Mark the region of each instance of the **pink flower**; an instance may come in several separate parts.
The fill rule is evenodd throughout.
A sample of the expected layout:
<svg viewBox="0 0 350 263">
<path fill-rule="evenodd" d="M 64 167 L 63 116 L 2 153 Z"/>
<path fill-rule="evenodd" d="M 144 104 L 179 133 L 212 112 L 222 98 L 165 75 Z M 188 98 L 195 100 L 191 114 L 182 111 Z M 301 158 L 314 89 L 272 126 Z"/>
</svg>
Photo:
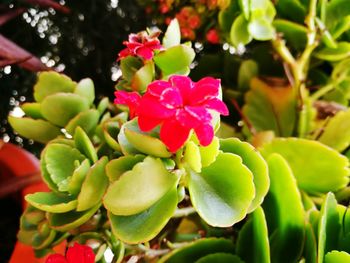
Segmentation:
<svg viewBox="0 0 350 263">
<path fill-rule="evenodd" d="M 185 76 L 172 76 L 168 81 L 158 80 L 151 83 L 148 87 L 147 91 L 138 103 L 136 111 L 138 118 L 138 123 L 141 130 L 146 132 L 151 130 L 160 124 L 160 138 L 166 145 L 171 152 L 175 152 L 183 146 L 187 140 L 192 130 L 194 131 L 198 138 L 201 145 L 206 146 L 210 144 L 214 136 L 214 131 L 212 123 L 212 116 L 209 110 L 214 110 L 224 115 L 228 115 L 228 110 L 225 104 L 218 98 L 220 86 L 220 80 L 209 77 L 204 78 L 197 82 L 192 82 L 190 78 Z M 119 92 L 116 92 L 117 100 L 119 102 Z M 120 93 L 120 97 L 125 96 L 125 93 Z M 130 96 L 134 96 L 131 92 Z"/>
<path fill-rule="evenodd" d="M 115 91 L 117 92 L 114 93 L 116 97 L 114 101 L 115 104 L 118 104 L 127 105 L 129 109 L 129 113 L 130 119 L 133 119 L 136 115 L 136 111 L 139 105 L 139 104 L 141 97 L 138 92 Z"/>
<path fill-rule="evenodd" d="M 157 33 L 153 35 L 149 36 L 146 32 L 141 32 L 137 34 L 130 34 L 129 37 L 129 41 L 124 41 L 123 43 L 127 47 L 121 51 L 118 56 L 118 60 L 128 56 L 138 56 L 146 60 L 149 60 L 153 58 L 154 54 L 154 50 L 160 50 L 163 48 L 160 43 L 159 39 L 156 37 L 160 34 Z"/>
<path fill-rule="evenodd" d="M 94 263 L 95 261 L 95 256 L 92 249 L 88 246 L 84 245 L 81 245 L 77 243 L 74 243 L 74 245 L 68 249 L 67 254 L 66 252 L 66 257 L 60 254 L 53 254 L 48 257 L 45 262 L 46 263 Z"/>
</svg>

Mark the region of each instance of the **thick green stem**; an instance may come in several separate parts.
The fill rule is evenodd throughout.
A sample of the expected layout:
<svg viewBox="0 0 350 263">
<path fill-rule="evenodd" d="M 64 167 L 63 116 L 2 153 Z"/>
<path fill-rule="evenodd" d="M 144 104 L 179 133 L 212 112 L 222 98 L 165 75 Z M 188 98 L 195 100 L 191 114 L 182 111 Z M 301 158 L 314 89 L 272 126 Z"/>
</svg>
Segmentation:
<svg viewBox="0 0 350 263">
<path fill-rule="evenodd" d="M 329 92 L 335 88 L 336 87 L 332 84 L 329 84 L 321 88 L 311 95 L 311 99 L 314 101 L 318 100 L 321 97 Z"/>
</svg>

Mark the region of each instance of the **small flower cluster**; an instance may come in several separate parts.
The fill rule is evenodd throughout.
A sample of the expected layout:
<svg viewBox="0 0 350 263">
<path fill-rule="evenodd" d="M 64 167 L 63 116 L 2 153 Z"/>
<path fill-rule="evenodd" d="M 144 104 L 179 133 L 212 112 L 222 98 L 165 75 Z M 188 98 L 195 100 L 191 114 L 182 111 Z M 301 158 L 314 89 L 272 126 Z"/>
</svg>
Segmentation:
<svg viewBox="0 0 350 263">
<path fill-rule="evenodd" d="M 81 245 L 77 243 L 73 243 L 75 244 L 71 247 L 69 247 L 66 253 L 66 257 L 60 254 L 53 254 L 49 255 L 45 262 L 46 263 L 94 263 L 95 261 L 95 255 L 90 247 L 85 245 Z"/>
<path fill-rule="evenodd" d="M 123 44 L 127 47 L 121 51 L 118 56 L 118 60 L 119 60 L 128 56 L 137 56 L 142 58 L 145 60 L 149 60 L 153 58 L 154 54 L 154 50 L 162 50 L 162 46 L 159 41 L 158 36 L 160 32 L 156 32 L 150 35 L 145 31 L 143 31 L 137 34 L 130 34 L 129 37 L 128 41 L 124 41 Z"/>
<path fill-rule="evenodd" d="M 177 75 L 173 75 L 168 81 L 160 80 L 154 81 L 149 85 L 145 94 L 141 96 L 136 92 L 131 92 L 119 91 L 115 92 L 115 103 L 129 106 L 130 118 L 138 117 L 138 124 L 141 131 L 147 132 L 160 125 L 160 138 L 171 152 L 175 152 L 183 146 L 189 137 L 193 129 L 201 145 L 206 146 L 210 144 L 214 136 L 214 131 L 210 109 L 224 115 L 228 115 L 228 110 L 225 104 L 218 98 L 220 87 L 220 80 L 209 77 L 204 78 L 194 83 L 189 77 Z"/>
</svg>

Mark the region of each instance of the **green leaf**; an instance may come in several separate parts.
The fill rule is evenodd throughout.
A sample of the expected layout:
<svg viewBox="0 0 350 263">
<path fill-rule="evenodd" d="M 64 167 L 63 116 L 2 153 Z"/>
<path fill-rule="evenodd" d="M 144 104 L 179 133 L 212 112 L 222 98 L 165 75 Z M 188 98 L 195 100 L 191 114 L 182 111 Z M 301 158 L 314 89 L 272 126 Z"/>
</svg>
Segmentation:
<svg viewBox="0 0 350 263">
<path fill-rule="evenodd" d="M 120 131 L 121 123 L 122 122 L 118 116 L 115 117 L 104 122 L 102 126 L 103 128 L 103 135 L 105 140 L 109 147 L 113 148 L 112 149 L 120 152 L 121 148 L 118 141 L 117 141 L 118 135 Z M 131 147 L 125 137 L 126 136 L 122 136 L 122 139 L 118 139 L 125 143 L 125 149 L 127 149 L 124 153 L 125 154 L 127 150 L 130 150 L 130 151 L 127 152 L 131 154 L 131 149 L 132 149 L 132 153 L 135 153 L 137 151 L 132 147 Z"/>
<path fill-rule="evenodd" d="M 316 263 L 317 261 L 317 246 L 315 233 L 312 227 L 311 223 L 307 222 L 305 226 L 305 242 L 304 246 L 303 257 L 305 258 L 305 262 L 312 263 Z"/>
<path fill-rule="evenodd" d="M 88 136 L 81 127 L 78 126 L 75 131 L 74 138 L 76 148 L 87 157 L 94 163 L 98 160 L 98 157 L 95 149 L 93 144 Z"/>
<path fill-rule="evenodd" d="M 40 168 L 43 181 L 44 181 L 49 188 L 50 189 L 56 192 L 60 191 L 58 189 L 58 188 L 57 184 L 51 179 L 51 176 L 46 167 L 45 155 L 46 153 L 46 149 L 45 147 L 41 153 L 40 158 Z"/>
<path fill-rule="evenodd" d="M 337 209 L 337 202 L 333 193 L 329 192 L 326 197 L 322 205 L 321 210 L 321 216 L 319 221 L 318 230 L 318 263 L 322 263 L 324 260 L 324 256 L 329 252 L 337 248 L 339 231 L 340 231 L 340 222 L 339 215 Z"/>
<path fill-rule="evenodd" d="M 327 5 L 326 13 L 327 21 L 327 26 L 329 27 L 333 25 L 339 21 L 343 18 L 349 15 L 350 15 L 350 9 L 349 2 L 346 0 L 331 0 Z"/>
<path fill-rule="evenodd" d="M 81 187 L 87 174 L 88 174 L 90 167 L 90 163 L 88 159 L 85 159 L 81 164 L 80 166 L 75 169 L 72 175 L 67 189 L 69 193 L 75 196 L 78 195 L 81 190 Z"/>
<path fill-rule="evenodd" d="M 104 112 L 105 112 L 108 107 L 109 103 L 109 101 L 108 97 L 106 97 L 102 99 L 99 103 L 97 107 L 97 109 L 101 116 Z"/>
<path fill-rule="evenodd" d="M 115 236 L 122 241 L 131 244 L 135 244 L 148 241 L 154 238 L 165 226 L 169 220 L 173 215 L 176 209 L 177 205 L 177 195 L 176 186 L 167 193 L 158 201 L 146 210 L 134 215 L 126 216 L 116 216 L 109 212 L 109 218 L 111 222 L 112 231 Z"/>
<path fill-rule="evenodd" d="M 160 263 L 178 263 L 191 262 L 195 262 L 199 259 L 207 255 L 218 253 L 234 253 L 234 247 L 232 241 L 228 239 L 220 238 L 204 238 L 192 242 L 186 246 L 173 250 L 158 261 Z"/>
<path fill-rule="evenodd" d="M 166 49 L 180 44 L 181 38 L 180 27 L 177 19 L 176 18 L 172 20 L 171 21 L 164 35 L 162 43 L 163 47 L 166 48 Z"/>
<path fill-rule="evenodd" d="M 219 11 L 218 20 L 220 28 L 224 33 L 229 33 L 232 26 L 232 24 L 237 14 L 237 13 L 241 13 L 238 1 L 228 1 L 230 2 L 228 7 Z"/>
<path fill-rule="evenodd" d="M 130 155 L 128 156 L 123 156 L 116 159 L 111 160 L 106 166 L 105 171 L 106 169 L 106 174 L 110 181 L 113 182 L 117 180 L 126 172 L 130 170 L 138 163 L 143 161 L 145 157 L 144 155 Z"/>
<path fill-rule="evenodd" d="M 271 256 L 271 262 L 297 262 L 302 252 L 305 233 L 305 214 L 300 194 L 294 177 L 292 171 L 285 160 L 279 154 L 273 154 L 268 159 L 268 164 L 271 183 L 270 184 L 270 190 L 263 205 L 268 225 L 272 235 L 270 236 Z"/>
<path fill-rule="evenodd" d="M 86 158 L 78 150 L 67 145 L 61 144 L 53 143 L 48 145 L 45 149 L 45 155 L 43 156 L 46 164 L 46 168 L 50 176 L 51 180 L 57 185 L 60 191 L 67 191 L 69 183 L 70 178 L 76 168 L 74 163 L 77 161 L 81 162 Z"/>
<path fill-rule="evenodd" d="M 41 103 L 41 113 L 47 120 L 56 125 L 63 127 L 74 117 L 81 112 L 89 109 L 88 101 L 84 98 L 78 95 L 70 93 L 58 93 L 51 95 L 47 96 Z"/>
<path fill-rule="evenodd" d="M 118 136 L 118 141 L 124 154 L 132 154 L 143 153 L 158 157 L 166 158 L 171 156 L 172 154 L 167 150 L 166 146 L 162 141 L 152 136 L 156 136 L 156 133 L 149 132 L 147 133 L 141 131 L 138 126 L 137 120 L 136 118 L 124 124 L 123 125 Z"/>
<path fill-rule="evenodd" d="M 69 134 L 73 135 L 75 131 L 75 130 L 78 126 L 82 128 L 87 134 L 90 134 L 94 132 L 98 123 L 99 119 L 100 116 L 98 111 L 94 109 L 92 109 L 85 111 L 78 114 L 72 119 L 71 119 L 65 127 L 65 129 Z"/>
<path fill-rule="evenodd" d="M 307 11 L 306 7 L 302 4 L 300 0 L 281 0 L 279 1 L 278 1 L 276 6 L 278 14 L 283 17 L 288 19 L 288 20 L 296 22 L 301 24 L 304 23 L 307 12 Z M 309 5 L 308 3 L 307 6 Z"/>
<path fill-rule="evenodd" d="M 240 44 L 246 45 L 247 44 L 252 40 L 252 38 L 248 31 L 248 21 L 245 19 L 243 14 L 242 14 L 236 18 L 233 23 L 230 32 L 230 40 L 234 46 L 238 46 Z"/>
<path fill-rule="evenodd" d="M 219 149 L 220 145 L 219 140 L 217 137 L 214 137 L 211 143 L 207 146 L 199 146 L 199 150 L 201 159 L 201 163 L 202 167 L 206 167 L 213 163 L 216 159 L 216 158 L 219 153 Z"/>
<path fill-rule="evenodd" d="M 227 253 L 215 253 L 203 257 L 196 261 L 195 263 L 244 263 L 238 256 Z"/>
<path fill-rule="evenodd" d="M 268 83 L 254 77 L 251 82 L 251 90 L 245 94 L 245 99 L 246 103 L 243 107 L 243 112 L 248 118 L 257 131 L 262 131 L 273 130 L 277 136 L 291 136 L 294 130 L 296 121 L 297 111 L 296 113 L 297 105 L 296 96 L 292 87 L 288 85 L 284 86 L 278 83 Z"/>
<path fill-rule="evenodd" d="M 68 77 L 66 75 L 60 74 L 54 71 L 46 71 L 48 72 L 43 72 L 39 73 L 37 82 L 34 87 L 34 97 L 37 102 L 41 102 L 44 98 L 50 95 L 61 92 L 66 93 L 70 93 L 74 92 L 76 86 L 76 82 L 74 82 Z"/>
<path fill-rule="evenodd" d="M 13 129 L 22 136 L 29 139 L 33 139 L 35 141 L 42 143 L 47 143 L 61 134 L 60 129 L 48 122 L 43 120 L 36 120 L 28 118 L 19 118 L 12 116 L 8 116 L 8 120 Z"/>
<path fill-rule="evenodd" d="M 28 103 L 28 102 L 21 105 L 21 109 L 24 111 L 25 115 L 34 119 L 43 119 L 43 117 L 40 111 L 40 103 Z"/>
<path fill-rule="evenodd" d="M 108 162 L 108 157 L 104 156 L 97 162 L 91 167 L 82 185 L 81 190 L 79 194 L 78 199 L 77 211 L 84 211 L 91 208 L 97 204 L 100 203 L 108 185 L 108 179 L 105 172 L 105 167 Z"/>
<path fill-rule="evenodd" d="M 161 160 L 150 157 L 146 157 L 143 162 L 137 163 L 132 170 L 125 173 L 116 181 L 110 185 L 104 198 L 104 207 L 115 215 L 122 215 L 126 216 L 130 215 L 134 215 L 143 211 L 149 208 L 159 200 L 171 189 L 177 184 L 178 180 L 176 175 L 167 171 L 164 166 Z"/>
<path fill-rule="evenodd" d="M 245 92 L 245 91 L 249 90 L 251 80 L 258 75 L 259 72 L 258 65 L 254 60 L 248 59 L 250 60 L 244 60 L 240 66 L 239 68 L 238 75 L 238 87 L 241 91 Z"/>
<path fill-rule="evenodd" d="M 195 56 L 194 50 L 190 47 L 186 45 L 182 44 L 183 45 L 174 46 L 164 51 L 162 51 L 155 56 L 154 57 L 154 61 L 156 65 L 160 68 L 165 75 L 168 75 L 183 71 L 183 70 L 187 69 L 192 62 Z M 171 63 L 168 62 L 171 61 Z"/>
<path fill-rule="evenodd" d="M 244 17 L 247 20 L 249 20 L 250 16 L 250 1 L 248 0 L 239 0 L 239 5 L 242 11 L 243 11 Z"/>
<path fill-rule="evenodd" d="M 253 38 L 257 40 L 264 41 L 271 40 L 275 35 L 275 30 L 271 23 L 266 19 L 261 17 L 256 17 L 258 18 L 254 18 L 249 22 L 248 27 L 248 31 L 249 33 Z"/>
<path fill-rule="evenodd" d="M 325 47 L 318 51 L 313 53 L 313 54 L 316 58 L 324 60 L 333 62 L 334 61 L 338 61 L 343 60 L 349 57 L 350 55 L 350 43 L 346 42 L 338 42 L 338 44 L 336 48 Z"/>
<path fill-rule="evenodd" d="M 131 56 L 128 56 L 120 60 L 120 70 L 121 68 L 123 78 L 128 81 L 131 82 L 132 79 L 134 75 L 143 65 L 142 61 L 139 58 Z"/>
<path fill-rule="evenodd" d="M 192 204 L 203 220 L 212 226 L 223 227 L 228 227 L 242 220 L 246 215 L 249 207 L 254 197 L 255 193 L 252 174 L 248 168 L 242 164 L 242 160 L 239 156 L 229 153 L 220 153 L 215 160 L 210 166 L 203 168 L 201 174 L 198 174 L 193 171 L 190 171 L 188 187 Z"/>
<path fill-rule="evenodd" d="M 95 90 L 93 81 L 89 78 L 85 78 L 80 81 L 76 87 L 74 93 L 79 95 L 87 99 L 89 103 L 89 105 L 92 105 L 94 101 L 95 97 Z"/>
<path fill-rule="evenodd" d="M 277 19 L 273 21 L 273 26 L 276 28 L 277 32 L 282 33 L 284 38 L 287 42 L 289 44 L 294 48 L 297 49 L 302 49 L 306 46 L 307 38 L 307 32 L 308 32 L 306 27 L 302 25 L 288 20 L 281 19 Z"/>
<path fill-rule="evenodd" d="M 249 213 L 254 210 L 263 202 L 264 198 L 268 191 L 269 187 L 269 177 L 267 164 L 258 151 L 251 145 L 249 143 L 243 142 L 236 138 L 230 138 L 226 139 L 220 139 L 220 148 L 223 152 L 227 152 L 235 154 L 241 157 L 244 165 L 251 171 L 254 177 L 255 192 L 255 196 L 248 210 Z"/>
<path fill-rule="evenodd" d="M 287 161 L 291 168 L 300 188 L 311 194 L 324 193 L 331 191 L 335 191 L 344 187 L 348 184 L 349 180 L 349 163 L 348 159 L 332 149 L 318 142 L 304 139 L 293 138 L 283 139 L 282 138 L 273 140 L 270 144 L 266 144 L 262 150 L 263 156 L 267 156 L 273 153 L 277 153 L 283 156 Z"/>
<path fill-rule="evenodd" d="M 38 192 L 33 194 L 29 194 L 25 196 L 25 200 L 33 206 L 41 210 L 54 213 L 62 213 L 70 211 L 76 208 L 77 204 L 77 200 L 75 200 L 75 198 L 71 196 L 58 194 L 51 192 Z"/>
<path fill-rule="evenodd" d="M 270 263 L 270 251 L 268 233 L 267 225 L 264 212 L 262 208 L 258 207 L 252 214 L 252 216 L 249 221 L 248 220 L 240 231 L 238 236 L 236 250 L 238 255 L 247 263 Z"/>
<path fill-rule="evenodd" d="M 350 110 L 344 111 L 340 111 L 333 117 L 329 121 L 324 129 L 322 134 L 319 139 L 319 141 L 331 147 L 340 152 L 344 151 L 350 144 Z"/>
<path fill-rule="evenodd" d="M 186 144 L 183 159 L 191 168 L 193 170 L 198 173 L 200 172 L 202 167 L 201 160 L 201 155 L 199 149 L 199 148 L 193 141 L 188 141 Z"/>
<path fill-rule="evenodd" d="M 344 262 L 342 263 L 349 262 L 350 262 L 350 254 L 347 253 L 343 251 L 338 251 L 334 250 L 332 251 L 327 253 L 325 257 L 325 263 L 337 263 Z"/>
<path fill-rule="evenodd" d="M 147 87 L 152 81 L 154 78 L 155 71 L 154 64 L 152 61 L 148 61 L 147 63 L 137 71 L 135 73 L 131 81 L 131 88 L 135 91 L 141 92 L 142 93 L 146 91 Z"/>
<path fill-rule="evenodd" d="M 102 204 L 98 204 L 89 210 L 81 212 L 72 211 L 65 213 L 50 213 L 46 216 L 52 229 L 63 232 L 69 231 L 77 228 L 88 221 L 96 212 Z"/>
</svg>

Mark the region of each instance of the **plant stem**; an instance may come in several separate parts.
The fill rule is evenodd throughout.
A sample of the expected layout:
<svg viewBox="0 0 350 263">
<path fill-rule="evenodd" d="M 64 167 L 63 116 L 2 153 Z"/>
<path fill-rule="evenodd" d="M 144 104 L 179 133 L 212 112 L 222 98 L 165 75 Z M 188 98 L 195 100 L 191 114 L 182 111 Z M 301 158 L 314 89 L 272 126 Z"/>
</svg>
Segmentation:
<svg viewBox="0 0 350 263">
<path fill-rule="evenodd" d="M 334 85 L 333 84 L 329 84 L 321 88 L 314 93 L 310 96 L 313 101 L 316 101 L 317 100 L 324 95 L 330 91 L 334 89 Z"/>
<path fill-rule="evenodd" d="M 310 60 L 312 53 L 317 47 L 319 43 L 317 39 L 316 15 L 317 7 L 317 0 L 310 0 L 309 8 L 309 12 L 305 19 L 305 23 L 308 29 L 307 36 L 307 40 L 306 47 L 298 58 L 295 58 L 285 44 L 285 41 L 281 37 L 277 36 L 272 40 L 272 44 L 275 50 L 279 55 L 288 67 L 284 66 L 286 70 L 291 73 L 292 77 L 288 76 L 288 79 L 292 79 L 294 81 L 290 81 L 298 100 L 298 108 L 299 112 L 298 127 L 308 127 L 304 124 L 307 122 L 307 114 L 305 114 L 306 108 L 305 103 L 308 98 L 308 94 L 305 83 L 307 78 Z M 304 135 L 306 131 L 305 132 L 303 128 L 298 130 L 300 136 Z"/>
</svg>

